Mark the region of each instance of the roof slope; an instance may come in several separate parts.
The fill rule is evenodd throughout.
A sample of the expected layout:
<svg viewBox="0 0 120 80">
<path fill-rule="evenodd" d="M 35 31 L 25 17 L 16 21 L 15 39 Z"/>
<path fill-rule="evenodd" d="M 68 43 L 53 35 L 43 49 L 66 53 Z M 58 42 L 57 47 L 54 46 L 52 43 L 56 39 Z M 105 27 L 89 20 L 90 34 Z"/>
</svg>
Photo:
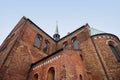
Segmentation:
<svg viewBox="0 0 120 80">
<path fill-rule="evenodd" d="M 93 36 L 93 35 L 105 33 L 105 32 L 98 30 L 94 28 L 90 27 L 90 35 Z"/>
</svg>

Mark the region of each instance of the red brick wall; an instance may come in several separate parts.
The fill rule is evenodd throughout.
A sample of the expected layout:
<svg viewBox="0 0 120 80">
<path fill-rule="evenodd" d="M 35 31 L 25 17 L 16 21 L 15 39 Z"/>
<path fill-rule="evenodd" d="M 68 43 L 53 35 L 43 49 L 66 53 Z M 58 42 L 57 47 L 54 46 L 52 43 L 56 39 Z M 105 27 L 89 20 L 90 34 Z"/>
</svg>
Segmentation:
<svg viewBox="0 0 120 80">
<path fill-rule="evenodd" d="M 48 55 L 53 52 L 55 48 L 55 42 L 49 37 L 44 33 L 41 31 L 36 27 L 28 21 L 26 25 L 25 24 L 26 30 L 25 28 L 24 34 L 22 38 L 22 43 L 28 47 L 29 49 L 30 54 L 31 52 L 32 62 L 35 62 Z M 40 34 L 42 36 L 42 40 L 40 48 L 38 48 L 34 47 L 34 42 L 37 34 Z M 49 50 L 47 54 L 42 52 L 44 51 L 43 50 L 44 42 L 46 39 L 49 43 Z M 54 46 L 54 47 L 50 47 L 50 46 Z"/>
<path fill-rule="evenodd" d="M 82 55 L 84 60 L 85 68 L 86 73 L 89 73 L 85 76 L 89 76 L 90 74 L 90 79 L 92 75 L 94 75 L 99 76 L 97 77 L 103 79 L 107 78 L 103 75 L 105 75 L 100 62 L 98 57 L 94 46 L 89 33 L 89 27 L 88 26 L 84 26 L 83 28 L 75 32 L 75 33 L 68 36 L 64 38 L 60 41 L 58 43 L 59 48 L 62 48 L 63 47 L 63 43 L 67 41 L 68 43 L 69 49 L 72 49 L 73 47 L 72 40 L 75 36 L 77 38 L 79 45 L 81 52 L 82 50 Z"/>
<path fill-rule="evenodd" d="M 0 50 L 0 80 L 4 79 L 5 80 L 25 80 L 28 73 L 27 73 L 29 69 L 31 63 L 35 62 L 39 60 L 47 55 L 48 55 L 54 51 L 55 49 L 55 42 L 43 32 L 38 29 L 35 25 L 31 24 L 31 22 L 25 18 L 23 17 L 20 22 L 19 22 L 11 33 L 7 38 L 1 47 L 3 47 L 5 42 L 5 50 Z M 41 49 L 39 49 L 33 46 L 34 42 L 34 40 L 36 36 L 37 32 L 38 33 L 42 36 L 43 36 L 43 39 Z M 43 53 L 43 45 L 45 40 L 48 40 L 50 44 L 49 43 L 49 53 Z M 54 47 L 50 47 L 51 45 Z M 15 34 L 14 35 L 14 36 L 11 35 Z M 10 36 L 10 40 L 9 38 Z M 6 43 L 7 41 L 7 45 Z"/>
<path fill-rule="evenodd" d="M 22 39 L 24 42 L 25 43 L 28 45 L 29 45 L 29 47 L 33 49 L 36 47 L 33 46 L 35 38 L 37 34 L 40 34 L 42 38 L 42 43 L 40 44 L 42 44 L 40 48 L 37 50 L 42 51 L 43 51 L 43 48 L 45 40 L 46 40 L 50 43 L 49 44 L 49 48 L 48 55 L 53 52 L 55 51 L 56 46 L 54 45 L 56 45 L 54 41 L 54 40 L 49 37 L 47 36 L 49 35 L 47 35 L 42 31 L 39 29 L 34 25 L 28 21 L 26 25 L 25 24 L 26 30 L 25 31 Z M 50 47 L 50 46 L 54 46 L 52 47 Z M 43 55 L 44 55 L 44 54 L 43 53 Z"/>
<path fill-rule="evenodd" d="M 120 62 L 118 62 L 115 56 L 109 46 L 109 42 L 111 42 L 115 45 L 114 46 L 120 47 L 120 42 L 116 36 L 107 34 L 105 35 L 97 35 L 93 37 L 95 43 L 99 52 L 101 58 L 107 72 L 110 79 L 111 80 L 119 80 L 120 78 L 119 74 L 120 72 Z"/>
<path fill-rule="evenodd" d="M 100 62 L 97 55 L 93 44 L 91 38 L 89 34 L 89 28 L 87 27 L 85 27 L 81 29 L 73 34 L 70 35 L 66 37 L 59 41 L 57 45 L 58 45 L 58 49 L 63 48 L 63 43 L 67 41 L 68 43 L 69 48 L 67 49 L 71 49 L 73 48 L 72 41 L 72 40 L 75 36 L 78 40 L 79 45 L 81 52 L 81 53 L 83 57 L 83 61 L 84 65 L 81 66 L 84 66 L 84 70 L 83 68 L 78 68 L 82 65 L 77 66 L 79 65 L 75 63 L 76 62 L 78 62 L 79 61 L 76 55 L 76 57 L 75 57 L 72 55 L 74 58 L 73 60 L 75 60 L 74 63 L 74 64 L 75 65 L 71 65 L 67 64 L 71 62 L 70 61 L 69 59 L 68 61 L 66 57 L 63 57 L 61 61 L 66 64 L 75 68 L 76 68 L 76 70 L 75 74 L 80 75 L 79 71 L 80 72 L 81 70 L 83 75 L 84 73 L 84 78 L 85 80 L 89 79 L 93 79 L 96 80 L 94 79 L 100 80 L 101 77 L 101 79 L 105 79 L 107 78 L 103 75 L 105 75 Z M 43 71 L 39 71 L 38 73 L 41 75 L 43 74 L 39 73 L 40 72 L 45 72 Z M 64 54 L 66 54 L 69 52 L 64 52 Z M 78 79 L 78 75 L 76 79 L 72 79 L 74 80 Z M 32 74 L 35 72 L 36 72 L 38 71 L 33 71 Z M 63 76 L 64 75 L 61 75 L 61 79 Z M 71 54 L 73 53 L 71 52 L 70 52 Z M 57 66 L 54 67 L 57 68 Z M 72 70 L 72 68 L 69 69 Z M 66 72 L 63 73 L 66 74 Z M 93 77 L 94 75 L 95 77 L 95 78 Z M 53 65 L 55 64 L 50 64 Z M 34 75 L 30 76 L 31 77 Z M 32 77 L 31 79 L 33 79 Z M 66 62 L 67 61 L 69 62 Z"/>
<path fill-rule="evenodd" d="M 20 21 L 11 32 L 5 40 L 1 46 L 0 51 L 0 80 L 10 80 L 10 79 L 8 76 L 12 75 L 14 73 L 11 73 L 11 68 L 13 67 L 9 67 L 15 63 L 12 62 L 14 58 L 13 59 L 16 48 L 16 44 L 18 43 L 18 41 L 22 35 L 24 30 L 24 28 L 23 27 L 26 21 L 25 22 L 24 16 Z M 8 77 L 9 79 L 7 79 Z"/>
<path fill-rule="evenodd" d="M 79 80 L 79 75 L 81 74 L 83 78 L 83 80 L 86 80 L 86 76 L 85 78 L 86 73 L 84 71 L 84 65 L 81 59 L 80 58 L 81 51 L 79 50 L 66 50 L 62 51 L 46 59 L 35 65 L 34 66 L 31 70 L 30 75 L 29 80 L 34 80 L 34 76 L 37 72 L 39 76 L 39 79 L 42 80 L 46 80 L 47 76 L 47 74 L 48 70 L 52 67 L 54 67 L 55 71 L 55 80 L 62 80 L 63 78 L 67 80 L 69 79 L 74 80 Z M 55 58 L 58 57 L 57 59 Z"/>
<path fill-rule="evenodd" d="M 5 59 L 7 55 L 11 49 L 17 39 L 20 38 L 21 34 L 22 36 L 23 30 L 24 29 L 22 29 L 24 24 L 25 24 L 24 16 L 15 27 L 7 37 L 2 44 L 0 48 L 0 66 L 1 66 Z"/>
</svg>

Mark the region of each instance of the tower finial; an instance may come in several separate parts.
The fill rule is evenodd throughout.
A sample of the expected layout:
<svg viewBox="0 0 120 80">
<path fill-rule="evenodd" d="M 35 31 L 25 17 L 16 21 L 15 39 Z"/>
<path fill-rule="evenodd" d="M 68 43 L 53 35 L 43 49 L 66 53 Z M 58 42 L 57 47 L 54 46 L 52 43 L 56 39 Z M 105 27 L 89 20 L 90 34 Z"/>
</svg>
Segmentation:
<svg viewBox="0 0 120 80">
<path fill-rule="evenodd" d="M 56 27 L 55 34 L 59 34 L 58 27 L 58 21 L 56 21 Z"/>
<path fill-rule="evenodd" d="M 58 29 L 58 21 L 56 21 L 56 26 L 55 35 L 54 33 L 53 37 L 57 42 L 60 38 L 60 37 Z"/>
</svg>

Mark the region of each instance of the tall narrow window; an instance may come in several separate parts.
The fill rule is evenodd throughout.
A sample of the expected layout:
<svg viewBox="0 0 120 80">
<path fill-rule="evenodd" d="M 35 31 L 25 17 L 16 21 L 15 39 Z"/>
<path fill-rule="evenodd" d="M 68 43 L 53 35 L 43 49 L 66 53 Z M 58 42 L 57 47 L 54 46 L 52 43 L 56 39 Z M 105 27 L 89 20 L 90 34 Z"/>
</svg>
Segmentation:
<svg viewBox="0 0 120 80">
<path fill-rule="evenodd" d="M 82 77 L 81 73 L 80 76 L 80 80 L 83 80 Z"/>
<path fill-rule="evenodd" d="M 40 47 L 40 44 L 42 39 L 40 35 L 37 35 L 34 42 L 34 46 L 38 48 Z"/>
<path fill-rule="evenodd" d="M 117 60 L 120 61 L 120 56 L 117 50 L 113 45 L 109 44 L 109 46 L 111 49 Z"/>
<path fill-rule="evenodd" d="M 45 41 L 43 49 L 43 52 L 47 53 L 48 51 L 48 45 L 49 45 L 48 41 Z"/>
<path fill-rule="evenodd" d="M 38 74 L 35 74 L 34 76 L 34 80 L 38 80 Z"/>
<path fill-rule="evenodd" d="M 66 41 L 63 45 L 64 49 L 67 49 L 68 47 L 68 43 Z"/>
<path fill-rule="evenodd" d="M 80 57 L 83 62 L 83 57 L 80 53 Z"/>
<path fill-rule="evenodd" d="M 55 80 L 55 72 L 53 67 L 49 69 L 47 75 L 47 80 Z"/>
<path fill-rule="evenodd" d="M 73 45 L 74 50 L 75 49 L 79 49 L 79 46 L 78 41 L 75 37 L 72 41 Z"/>
</svg>

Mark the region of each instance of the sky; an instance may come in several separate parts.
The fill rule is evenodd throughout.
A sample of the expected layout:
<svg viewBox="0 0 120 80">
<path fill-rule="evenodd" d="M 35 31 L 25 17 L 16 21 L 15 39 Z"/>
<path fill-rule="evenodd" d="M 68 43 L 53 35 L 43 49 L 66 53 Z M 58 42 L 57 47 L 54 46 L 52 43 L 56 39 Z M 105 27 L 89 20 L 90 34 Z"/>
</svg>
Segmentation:
<svg viewBox="0 0 120 80">
<path fill-rule="evenodd" d="M 51 36 L 55 33 L 56 24 L 56 20 L 58 23 L 59 33 L 63 38 L 69 32 L 71 32 L 86 24 L 87 23 L 92 27 L 105 32 L 114 34 L 120 38 L 120 0 L 0 0 L 0 44 L 1 44 L 11 31 L 23 16 L 25 16 L 31 20 L 42 29 Z"/>
</svg>

